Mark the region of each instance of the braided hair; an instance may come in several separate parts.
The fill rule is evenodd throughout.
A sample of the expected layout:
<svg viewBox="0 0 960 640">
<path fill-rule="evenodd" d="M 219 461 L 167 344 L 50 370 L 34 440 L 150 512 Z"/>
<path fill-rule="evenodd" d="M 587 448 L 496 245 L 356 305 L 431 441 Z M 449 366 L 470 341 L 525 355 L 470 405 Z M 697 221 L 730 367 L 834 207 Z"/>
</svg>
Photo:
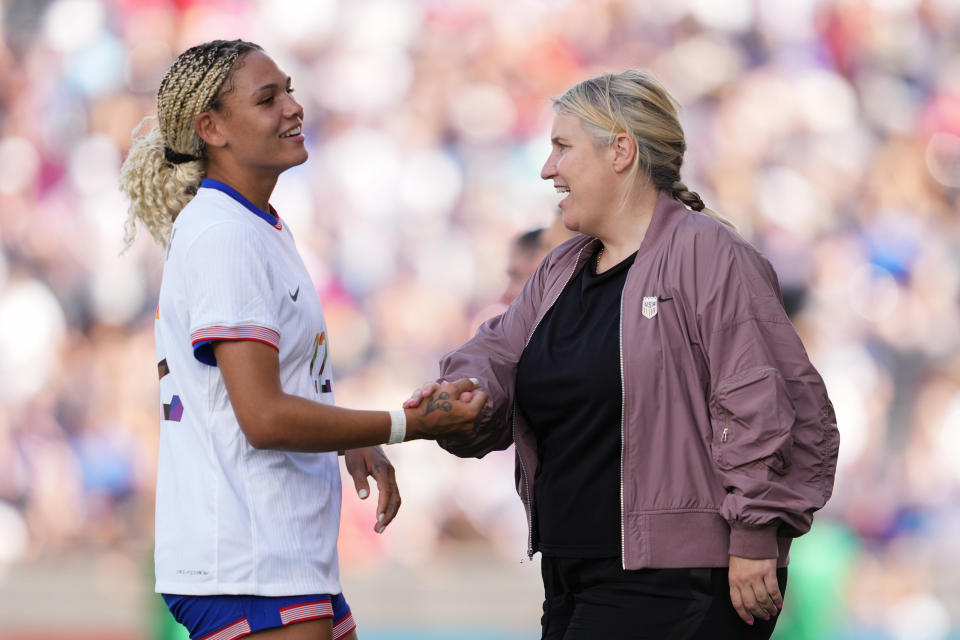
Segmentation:
<svg viewBox="0 0 960 640">
<path fill-rule="evenodd" d="M 699 194 L 690 190 L 680 177 L 680 170 L 686 148 L 684 133 L 678 117 L 679 106 L 675 100 L 655 78 L 642 70 L 630 69 L 618 74 L 607 73 L 575 85 L 553 101 L 555 110 L 579 117 L 597 143 L 610 144 L 618 133 L 625 132 L 633 137 L 637 150 L 631 170 L 634 181 L 642 171 L 657 189 L 666 191 L 692 210 L 704 213 L 731 227 L 732 223 L 706 207 Z"/>
<path fill-rule="evenodd" d="M 166 246 L 171 227 L 177 215 L 195 195 L 206 172 L 204 145 L 195 128 L 196 115 L 209 110 L 223 110 L 223 98 L 234 89 L 231 72 L 238 67 L 243 56 L 250 51 L 263 49 L 258 45 L 241 40 L 215 40 L 186 49 L 169 67 L 160 83 L 157 99 L 157 116 L 145 118 L 134 131 L 134 140 L 120 173 L 120 188 L 131 200 L 125 227 L 124 243 L 128 248 L 135 238 L 137 219 L 146 227 L 155 241 L 162 247 Z M 136 135 L 147 120 L 156 120 L 158 124 L 145 134 Z"/>
</svg>

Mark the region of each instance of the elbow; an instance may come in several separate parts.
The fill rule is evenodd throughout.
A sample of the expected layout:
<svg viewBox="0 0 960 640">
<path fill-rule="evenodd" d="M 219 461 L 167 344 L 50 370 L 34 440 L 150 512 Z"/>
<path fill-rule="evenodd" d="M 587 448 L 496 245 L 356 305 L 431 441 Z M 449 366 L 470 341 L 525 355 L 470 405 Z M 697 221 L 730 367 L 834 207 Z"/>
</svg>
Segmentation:
<svg viewBox="0 0 960 640">
<path fill-rule="evenodd" d="M 256 410 L 248 411 L 243 414 L 237 413 L 237 419 L 241 430 L 251 447 L 255 449 L 263 449 L 267 450 L 283 448 L 283 443 L 279 436 L 281 431 L 275 426 L 279 423 L 275 412 L 267 408 Z"/>
<path fill-rule="evenodd" d="M 261 434 L 255 430 L 243 429 L 243 431 L 248 442 L 252 448 L 260 450 L 268 450 L 277 448 L 274 442 L 267 434 Z"/>
</svg>

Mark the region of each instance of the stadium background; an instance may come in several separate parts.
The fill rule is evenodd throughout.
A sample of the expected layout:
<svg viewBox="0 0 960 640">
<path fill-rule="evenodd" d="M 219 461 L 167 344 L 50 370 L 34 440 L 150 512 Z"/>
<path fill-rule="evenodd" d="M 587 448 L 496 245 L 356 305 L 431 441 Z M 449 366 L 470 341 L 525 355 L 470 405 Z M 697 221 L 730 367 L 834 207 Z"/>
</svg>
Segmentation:
<svg viewBox="0 0 960 640">
<path fill-rule="evenodd" d="M 509 239 L 522 230 L 551 223 L 558 197 L 538 173 L 548 150 L 549 97 L 598 72 L 642 65 L 654 71 L 681 102 L 689 146 L 685 181 L 768 255 L 778 270 L 796 325 L 829 387 L 843 434 L 835 497 L 795 549 L 788 595 L 777 639 L 960 639 L 960 257 L 960 0 L 279 0 L 258 2 L 169 0 L 2 0 L 0 22 L 0 640 L 83 639 L 142 640 L 180 637 L 151 592 L 151 546 L 157 415 L 152 319 L 162 262 L 145 233 L 121 256 L 125 204 L 117 188 L 117 172 L 135 124 L 155 110 L 155 87 L 174 54 L 202 40 L 241 37 L 258 42 L 290 73 L 304 108 L 309 162 L 283 175 L 273 201 L 294 232 L 327 310 L 339 404 L 367 408 L 395 407 L 419 382 L 434 375 L 439 354 L 464 340 L 481 320 L 498 311 Z M 346 482 L 340 547 L 345 586 L 364 638 L 537 638 L 540 590 L 537 561 L 523 563 L 526 525 L 513 489 L 510 452 L 478 462 L 452 459 L 427 442 L 391 448 L 405 500 L 399 518 L 382 537 L 372 533 L 372 503 L 359 502 Z"/>
</svg>

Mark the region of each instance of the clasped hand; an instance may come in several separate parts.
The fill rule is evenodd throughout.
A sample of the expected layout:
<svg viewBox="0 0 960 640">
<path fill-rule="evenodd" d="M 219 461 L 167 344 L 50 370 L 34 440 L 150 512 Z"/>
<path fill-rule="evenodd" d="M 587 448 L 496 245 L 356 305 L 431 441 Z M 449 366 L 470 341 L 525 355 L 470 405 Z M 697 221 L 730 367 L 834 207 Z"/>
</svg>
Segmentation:
<svg viewBox="0 0 960 640">
<path fill-rule="evenodd" d="M 407 415 L 407 429 L 408 439 L 432 439 L 464 437 L 472 433 L 475 421 L 487 398 L 487 394 L 476 389 L 476 379 L 463 378 L 452 382 L 432 382 L 421 385 L 403 405 Z"/>
<path fill-rule="evenodd" d="M 406 440 L 417 439 L 435 439 L 443 437 L 462 437 L 470 435 L 476 418 L 487 399 L 485 392 L 475 390 L 476 381 L 464 378 L 451 383 L 428 383 L 415 392 L 416 402 L 409 400 L 403 404 L 407 420 Z M 353 479 L 358 496 L 365 500 L 370 494 L 368 477 L 374 478 L 379 490 L 375 531 L 380 534 L 398 513 L 401 501 L 394 468 L 380 446 L 375 446 L 345 451 L 345 464 L 348 472 Z"/>
</svg>

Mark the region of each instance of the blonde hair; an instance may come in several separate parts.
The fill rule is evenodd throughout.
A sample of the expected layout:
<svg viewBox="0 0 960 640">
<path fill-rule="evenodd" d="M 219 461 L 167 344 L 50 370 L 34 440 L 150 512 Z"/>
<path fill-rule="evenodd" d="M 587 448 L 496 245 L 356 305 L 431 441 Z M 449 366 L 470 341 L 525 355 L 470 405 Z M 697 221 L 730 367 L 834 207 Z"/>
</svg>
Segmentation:
<svg viewBox="0 0 960 640">
<path fill-rule="evenodd" d="M 136 236 L 136 220 L 140 221 L 159 245 L 165 248 L 174 219 L 194 196 L 206 172 L 204 146 L 195 129 L 196 116 L 205 111 L 223 109 L 223 97 L 232 90 L 231 73 L 245 53 L 263 48 L 251 42 L 216 40 L 192 47 L 181 54 L 167 70 L 160 84 L 157 99 L 157 116 L 145 118 L 133 131 L 133 144 L 120 172 L 120 189 L 128 195 L 130 202 L 125 228 L 124 242 L 128 248 Z M 156 120 L 156 125 L 145 134 L 136 135 L 147 120 Z"/>
<path fill-rule="evenodd" d="M 625 132 L 635 140 L 637 151 L 630 172 L 635 185 L 641 173 L 658 189 L 667 191 L 676 199 L 692 209 L 710 216 L 732 228 L 733 224 L 705 206 L 699 194 L 690 190 L 681 180 L 680 171 L 686 146 L 684 133 L 678 117 L 679 104 L 653 76 L 639 69 L 629 69 L 619 74 L 606 73 L 573 86 L 558 98 L 553 99 L 555 110 L 579 117 L 598 144 L 610 145 L 618 133 Z"/>
</svg>

